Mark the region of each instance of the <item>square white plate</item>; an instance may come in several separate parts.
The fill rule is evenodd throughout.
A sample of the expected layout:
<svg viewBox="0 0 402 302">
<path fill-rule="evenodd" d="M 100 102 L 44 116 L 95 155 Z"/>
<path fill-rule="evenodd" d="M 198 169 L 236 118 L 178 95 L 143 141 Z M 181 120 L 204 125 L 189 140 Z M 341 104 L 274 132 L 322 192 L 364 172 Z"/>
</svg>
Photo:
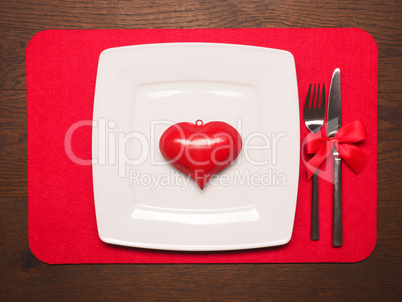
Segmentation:
<svg viewBox="0 0 402 302">
<path fill-rule="evenodd" d="M 101 240 L 108 243 L 136 247 L 175 250 L 226 250 L 265 247 L 286 244 L 291 238 L 296 206 L 299 170 L 299 111 L 295 63 L 292 54 L 286 51 L 258 47 L 223 44 L 201 43 L 168 43 L 112 48 L 102 52 L 99 62 L 94 103 L 92 145 L 94 193 L 98 229 Z M 173 123 L 184 122 L 194 122 L 200 118 L 205 123 L 212 121 L 224 121 L 238 130 L 243 140 L 243 148 L 237 160 L 210 180 L 201 191 L 194 181 L 165 162 L 159 150 L 159 140 L 163 132 Z"/>
</svg>

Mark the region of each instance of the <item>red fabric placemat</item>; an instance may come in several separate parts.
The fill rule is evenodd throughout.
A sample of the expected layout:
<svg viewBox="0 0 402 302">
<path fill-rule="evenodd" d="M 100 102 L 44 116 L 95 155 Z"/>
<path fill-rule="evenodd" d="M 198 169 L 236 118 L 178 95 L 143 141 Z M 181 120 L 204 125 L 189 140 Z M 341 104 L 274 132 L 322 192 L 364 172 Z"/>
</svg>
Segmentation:
<svg viewBox="0 0 402 302">
<path fill-rule="evenodd" d="M 377 161 L 377 93 L 378 51 L 374 39 L 365 31 L 357 29 L 145 29 L 138 30 L 49 30 L 40 32 L 31 39 L 26 51 L 27 85 L 28 146 L 29 234 L 30 247 L 35 256 L 45 262 L 53 264 L 68 263 L 258 263 L 313 262 L 355 262 L 365 259 L 373 251 L 376 241 Z M 367 154 L 367 161 L 361 173 L 357 176 L 344 162 L 343 167 L 343 211 L 344 245 L 340 248 L 332 248 L 332 203 L 333 185 L 327 180 L 320 180 L 320 241 L 310 241 L 311 197 L 311 182 L 306 179 L 306 166 L 301 162 L 299 191 L 293 235 L 291 241 L 285 246 L 252 250 L 221 252 L 170 252 L 115 246 L 104 243 L 98 238 L 93 195 L 91 166 L 76 165 L 67 157 L 64 146 L 66 132 L 72 124 L 82 120 L 92 120 L 92 115 L 97 66 L 100 53 L 107 48 L 131 45 L 168 42 L 208 42 L 240 44 L 289 50 L 295 57 L 300 103 L 300 115 L 301 141 L 307 133 L 303 120 L 303 105 L 310 82 L 326 82 L 327 96 L 333 70 L 338 66 L 342 72 L 342 107 L 344 125 L 356 119 L 361 119 L 369 136 L 357 146 Z M 81 158 L 91 159 L 91 127 L 82 127 L 75 132 L 72 143 L 73 151 Z M 329 172 L 332 160 L 328 160 L 326 168 Z"/>
</svg>

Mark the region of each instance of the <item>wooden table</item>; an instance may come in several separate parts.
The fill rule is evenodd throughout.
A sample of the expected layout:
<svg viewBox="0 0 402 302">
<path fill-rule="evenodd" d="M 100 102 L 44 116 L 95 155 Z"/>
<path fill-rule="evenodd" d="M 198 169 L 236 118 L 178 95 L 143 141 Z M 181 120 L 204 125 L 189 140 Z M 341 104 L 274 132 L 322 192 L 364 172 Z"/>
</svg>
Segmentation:
<svg viewBox="0 0 402 302">
<path fill-rule="evenodd" d="M 182 300 L 195 301 L 208 300 L 223 301 L 318 300 L 401 301 L 401 195 L 401 114 L 400 103 L 402 99 L 402 2 L 393 0 L 305 1 L 262 1 L 207 0 L 203 1 L 151 0 L 71 0 L 67 1 L 55 0 L 1 0 L 0 5 L 0 301 L 31 300 L 48 301 L 111 300 Z M 29 249 L 27 233 L 27 154 L 25 60 L 25 50 L 28 42 L 35 33 L 45 29 L 172 28 L 238 28 L 242 27 L 359 27 L 369 32 L 376 40 L 379 50 L 378 151 L 378 240 L 375 250 L 368 259 L 356 264 L 307 264 L 167 265 L 48 265 L 36 259 Z"/>
</svg>

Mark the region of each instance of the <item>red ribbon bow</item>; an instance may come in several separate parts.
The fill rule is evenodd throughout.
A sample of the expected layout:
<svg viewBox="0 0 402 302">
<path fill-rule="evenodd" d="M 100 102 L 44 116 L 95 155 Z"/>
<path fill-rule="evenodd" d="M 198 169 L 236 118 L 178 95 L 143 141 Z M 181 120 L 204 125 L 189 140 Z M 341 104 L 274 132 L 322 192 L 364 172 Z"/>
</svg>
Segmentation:
<svg viewBox="0 0 402 302">
<path fill-rule="evenodd" d="M 333 138 L 330 138 L 320 133 L 309 133 L 306 137 L 306 149 L 309 154 L 316 154 L 313 158 L 309 160 L 307 165 L 308 179 L 317 171 L 320 166 L 326 159 L 333 150 L 334 146 L 338 151 L 340 155 L 357 174 L 360 172 L 364 165 L 366 160 L 366 155 L 357 147 L 353 144 L 366 138 L 367 136 L 364 126 L 360 120 L 356 120 L 339 129 Z"/>
</svg>

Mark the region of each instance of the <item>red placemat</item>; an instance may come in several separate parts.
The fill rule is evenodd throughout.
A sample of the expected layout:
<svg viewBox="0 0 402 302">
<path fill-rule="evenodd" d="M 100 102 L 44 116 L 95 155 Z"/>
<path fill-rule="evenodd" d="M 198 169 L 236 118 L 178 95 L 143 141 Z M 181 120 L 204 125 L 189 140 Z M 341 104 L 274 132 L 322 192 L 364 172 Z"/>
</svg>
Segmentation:
<svg viewBox="0 0 402 302">
<path fill-rule="evenodd" d="M 376 241 L 377 161 L 377 93 L 378 51 L 374 39 L 365 31 L 358 29 L 147 29 L 139 30 L 49 30 L 40 32 L 31 39 L 26 52 L 27 80 L 29 222 L 29 244 L 34 255 L 44 262 L 55 264 L 64 263 L 240 263 L 315 262 L 355 262 L 365 259 L 373 251 Z M 310 241 L 311 197 L 311 182 L 306 179 L 306 166 L 301 162 L 299 191 L 293 235 L 291 241 L 286 246 L 251 250 L 223 252 L 170 252 L 115 246 L 104 243 L 98 238 L 93 195 L 91 166 L 76 165 L 67 157 L 64 145 L 65 134 L 71 125 L 81 120 L 91 120 L 98 59 L 101 52 L 108 48 L 131 45 L 168 42 L 208 42 L 240 44 L 289 50 L 295 57 L 301 112 L 301 141 L 307 133 L 303 120 L 303 107 L 309 82 L 326 82 L 327 96 L 333 70 L 338 66 L 342 72 L 342 107 L 344 125 L 356 119 L 361 119 L 369 136 L 357 146 L 367 154 L 367 162 L 358 176 L 344 163 L 343 167 L 343 210 L 344 244 L 341 248 L 332 248 L 332 203 L 333 185 L 327 180 L 320 180 L 320 241 Z M 79 158 L 91 159 L 91 127 L 81 127 L 74 134 L 72 144 L 73 151 Z M 327 165 L 327 172 L 331 169 L 330 159 Z"/>
</svg>

